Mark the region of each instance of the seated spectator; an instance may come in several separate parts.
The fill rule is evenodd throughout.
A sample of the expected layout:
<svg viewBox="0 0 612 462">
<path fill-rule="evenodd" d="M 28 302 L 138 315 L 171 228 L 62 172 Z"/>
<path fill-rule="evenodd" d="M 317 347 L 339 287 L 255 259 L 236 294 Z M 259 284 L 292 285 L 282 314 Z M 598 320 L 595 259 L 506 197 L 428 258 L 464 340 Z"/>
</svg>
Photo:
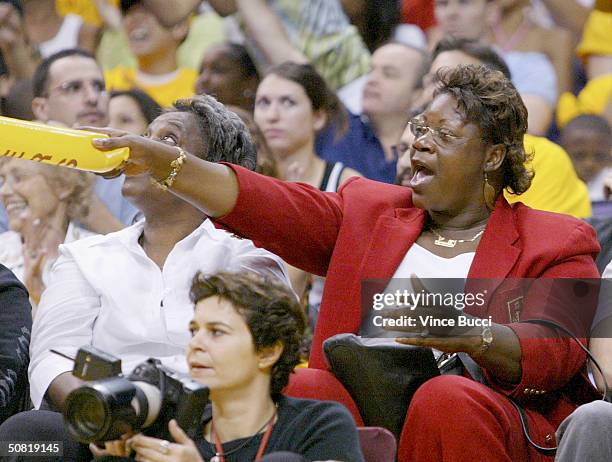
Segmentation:
<svg viewBox="0 0 612 462">
<path fill-rule="evenodd" d="M 218 99 L 223 104 L 237 106 L 252 114 L 254 108 L 255 94 L 260 81 L 257 70 L 245 47 L 235 43 L 228 42 L 213 46 L 204 55 L 195 88 L 196 94 L 209 94 Z"/>
<path fill-rule="evenodd" d="M 542 136 L 546 134 L 551 122 L 558 95 L 558 79 L 555 69 L 546 53 L 529 49 L 522 49 L 522 42 L 519 48 L 512 46 L 505 48 L 498 44 L 501 54 L 510 70 L 512 80 L 522 97 L 528 109 L 529 120 L 528 129 L 529 133 Z M 443 0 L 435 2 L 435 13 L 439 28 L 430 31 L 430 43 L 434 46 L 442 37 L 447 36 L 475 40 L 480 42 L 494 44 L 495 40 L 491 36 L 489 27 L 491 10 L 496 3 L 488 0 L 471 0 L 465 4 L 458 0 Z M 527 18 L 525 24 L 531 33 L 533 27 Z M 524 38 L 516 36 L 511 45 L 520 45 L 514 41 Z M 507 4 L 512 5 L 516 1 L 512 0 Z M 529 43 L 533 40 L 530 36 Z"/>
<path fill-rule="evenodd" d="M 142 91 L 137 89 L 116 91 L 110 93 L 109 108 L 109 125 L 110 127 L 138 135 L 144 134 L 147 128 L 152 121 L 161 114 L 162 108 L 152 98 Z"/>
<path fill-rule="evenodd" d="M 602 401 L 595 401 L 581 406 L 562 422 L 557 432 L 559 443 L 555 461 L 560 462 L 603 461 L 612 459 L 612 441 L 609 436 L 612 429 L 612 404 Z M 603 271 L 600 293 L 600 302 L 594 325 L 590 342 L 590 348 L 592 353 L 602 369 L 608 386 L 612 386 L 612 316 L 612 262 Z M 604 391 L 604 381 L 597 370 L 593 367 L 593 372 L 600 391 Z"/>
<path fill-rule="evenodd" d="M 7 158 L 0 160 L 0 199 L 7 212 L 10 230 L 0 234 L 0 261 L 6 266 L 26 285 L 34 308 L 38 303 L 41 295 L 48 282 L 50 268 L 58 256 L 58 245 L 71 242 L 93 234 L 79 226 L 80 221 L 87 213 L 92 200 L 94 177 L 89 173 L 68 169 L 61 169 L 50 165 L 18 159 Z"/>
<path fill-rule="evenodd" d="M 149 357 L 159 358 L 163 364 L 186 373 L 185 351 L 189 340 L 188 324 L 194 312 L 188 298 L 191 280 L 197 271 L 209 274 L 221 271 L 250 271 L 275 278 L 289 286 L 284 265 L 279 258 L 245 240 L 215 227 L 202 212 L 163 189 L 168 187 L 153 184 L 147 175 L 138 175 L 138 170 L 127 167 L 131 176 L 124 182 L 123 193 L 144 213 L 145 219 L 118 232 L 79 241 L 60 247 L 60 255 L 51 273 L 49 284 L 42 298 L 33 328 L 29 374 L 31 397 L 36 408 L 51 406 L 54 410 L 62 410 L 66 396 L 83 382 L 72 375 L 73 362 L 48 351 L 54 349 L 73 357 L 80 346 L 91 345 L 122 359 L 123 372 L 127 373 Z M 201 96 L 177 101 L 175 107 L 156 118 L 144 137 L 113 130 L 114 135 L 144 143 L 159 143 L 177 153 L 190 152 L 202 159 L 237 162 L 250 169 L 255 168 L 255 151 L 245 126 L 236 116 L 211 97 Z M 61 421 L 61 414 L 32 411 L 12 417 L 0 431 L 0 440 L 12 431 L 10 439 L 37 441 Z M 74 443 L 65 438 L 64 451 L 78 452 Z M 183 166 L 186 172 L 192 166 L 188 163 Z"/>
<path fill-rule="evenodd" d="M 362 106 L 363 114 L 350 114 L 348 132 L 343 136 L 334 125 L 321 133 L 317 139 L 316 149 L 321 157 L 329 161 L 340 162 L 358 171 L 368 178 L 382 182 L 392 183 L 395 177 L 396 158 L 391 147 L 397 144 L 409 118 L 409 111 L 428 65 L 428 55 L 421 50 L 401 43 L 388 43 L 375 51 L 372 57 L 372 66 L 367 76 L 363 91 Z"/>
<path fill-rule="evenodd" d="M 561 127 L 578 115 L 582 113 L 603 115 L 612 127 L 612 46 L 609 36 L 609 32 L 612 27 L 612 10 L 609 3 L 605 0 L 596 0 L 594 9 L 590 14 L 584 29 L 582 40 L 577 49 L 577 54 L 584 62 L 588 80 L 586 85 L 576 97 L 570 92 L 562 93 L 557 110 L 557 124 Z"/>
<path fill-rule="evenodd" d="M 163 107 L 170 106 L 174 100 L 191 96 L 198 75 L 193 69 L 177 66 L 177 49 L 188 34 L 188 21 L 183 21 L 168 29 L 161 25 L 154 14 L 143 5 L 141 0 L 121 0 L 121 10 L 124 17 L 123 24 L 127 35 L 130 48 L 137 60 L 137 68 L 119 66 L 105 72 L 106 85 L 108 90 L 125 90 L 137 87 L 145 91 Z"/>
<path fill-rule="evenodd" d="M 562 130 L 560 144 L 568 153 L 572 159 L 578 175 L 588 186 L 590 199 L 594 201 L 604 200 L 604 183 L 606 178 L 612 175 L 612 130 L 604 118 L 594 115 L 580 115 L 569 122 Z"/>
<path fill-rule="evenodd" d="M 340 129 L 346 124 L 346 114 L 339 100 L 312 65 L 288 62 L 271 68 L 258 87 L 255 102 L 254 120 L 263 134 L 276 162 L 280 179 L 303 182 L 321 190 L 335 192 L 349 177 L 361 175 L 339 162 L 328 162 L 321 159 L 315 150 L 315 135 L 329 125 L 334 125 Z M 290 268 L 292 284 L 299 297 L 303 294 L 308 283 L 309 274 L 297 269 Z M 314 317 L 318 311 L 318 304 L 313 300 Z M 316 292 L 322 292 L 322 286 Z M 319 302 L 322 293 L 318 293 Z"/>
<path fill-rule="evenodd" d="M 506 187 L 518 195 L 528 189 L 531 179 L 523 139 L 527 125 L 527 111 L 516 89 L 502 73 L 475 65 L 461 65 L 440 73 L 434 98 L 423 113 L 411 123 L 402 138 L 413 172 L 409 187 L 389 185 L 360 178 L 349 179 L 337 193 L 324 193 L 306 184 L 278 181 L 235 166 L 214 164 L 188 155 L 189 172 L 177 175 L 171 190 L 230 228 L 249 237 L 301 269 L 328 276 L 308 368 L 298 370 L 294 379 L 313 378 L 310 386 L 341 400 L 346 391 L 326 372 L 322 349 L 323 340 L 340 332 L 360 332 L 365 313 L 360 283 L 367 279 L 452 274 L 466 281 L 466 291 L 478 278 L 492 278 L 484 306 L 465 315 L 492 319 L 491 328 L 474 327 L 463 337 L 444 327 L 431 336 L 419 322 L 420 336 L 402 337 L 402 342 L 438 349 L 448 353 L 465 352 L 483 369 L 484 384 L 465 376 L 440 376 L 423 384 L 412 399 L 399 447 L 399 460 L 437 460 L 472 461 L 476 453 L 481 460 L 538 460 L 522 433 L 518 414 L 507 395 L 524 404 L 532 436 L 543 446 L 552 436 L 559 421 L 596 393 L 584 376 L 585 357 L 578 345 L 568 339 L 545 339 L 551 330 L 519 322 L 542 313 L 542 301 L 528 290 L 520 310 L 508 313 L 508 291 L 496 290 L 504 278 L 598 278 L 594 258 L 599 249 L 592 227 L 572 217 L 535 210 L 521 204 L 509 205 L 501 193 Z M 94 142 L 102 150 L 130 147 L 132 153 L 127 166 L 158 180 L 167 177 L 168 165 L 178 157 L 176 151 L 161 143 L 144 143 L 133 137 L 114 137 Z M 591 306 L 578 306 L 562 297 L 561 306 L 553 304 L 550 318 L 576 321 L 575 309 L 592 316 Z M 442 322 L 456 310 L 431 307 L 415 310 L 414 315 L 427 314 Z"/>
<path fill-rule="evenodd" d="M 112 455 L 127 456 L 132 448 L 138 459 L 156 460 L 163 458 L 201 462 L 215 458 L 222 460 L 249 461 L 253 460 L 295 462 L 337 460 L 352 462 L 363 462 L 354 421 L 346 409 L 336 403 L 291 398 L 282 394 L 291 373 L 300 360 L 299 349 L 305 326 L 304 316 L 293 295 L 286 287 L 253 274 L 238 274 L 220 273 L 212 276 L 196 275 L 191 288 L 191 298 L 195 305 L 195 313 L 189 325 L 192 336 L 187 355 L 191 377 L 210 388 L 210 402 L 204 413 L 202 429 L 192 441 L 173 420 L 168 426 L 175 442 L 139 435 L 122 442 L 110 442 L 105 445 L 111 450 L 98 450 L 92 445 L 92 452 L 98 456 Z"/>
<path fill-rule="evenodd" d="M 535 209 L 569 214 L 579 218 L 589 217 L 592 213 L 586 185 L 578 178 L 568 155 L 561 147 L 544 138 L 526 134 L 524 140 L 526 151 L 534 156 L 527 166 L 535 172 L 530 188 L 519 196 L 505 192 L 506 199 L 511 203 L 519 201 Z M 437 46 L 433 53 L 433 60 L 429 71 L 425 78 L 425 87 L 418 101 L 419 105 L 426 104 L 431 98 L 434 88 L 430 81 L 442 67 L 454 67 L 462 63 L 481 64 L 502 72 L 509 78 L 511 73 L 502 59 L 490 48 L 469 40 L 452 38 L 444 38 Z"/>
<path fill-rule="evenodd" d="M 71 127 L 83 125 L 96 126 L 105 126 L 108 122 L 108 96 L 105 90 L 103 73 L 92 54 L 79 49 L 72 49 L 59 52 L 43 60 L 37 69 L 33 79 L 33 94 L 32 109 L 37 121 L 45 123 Z M 80 220 L 83 226 L 96 233 L 105 233 L 115 231 L 133 223 L 139 211 L 122 196 L 121 191 L 123 176 L 109 181 L 98 176 L 95 186 L 95 194 L 87 215 Z"/>
<path fill-rule="evenodd" d="M 0 337 L 0 424 L 13 414 L 19 411 L 29 408 L 29 398 L 27 376 L 27 370 L 29 359 L 29 352 L 30 334 L 32 323 L 32 314 L 27 292 L 24 286 L 8 268 L 0 263 L 0 326 L 2 326 Z"/>
</svg>

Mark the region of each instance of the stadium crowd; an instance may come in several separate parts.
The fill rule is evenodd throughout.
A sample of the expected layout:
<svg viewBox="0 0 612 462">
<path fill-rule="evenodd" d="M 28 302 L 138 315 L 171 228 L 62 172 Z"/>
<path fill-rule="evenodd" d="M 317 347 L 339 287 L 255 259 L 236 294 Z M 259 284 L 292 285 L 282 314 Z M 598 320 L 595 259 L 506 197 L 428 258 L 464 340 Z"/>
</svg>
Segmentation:
<svg viewBox="0 0 612 462">
<path fill-rule="evenodd" d="M 612 0 L 0 0 L 0 116 L 100 133 L 92 145 L 100 151 L 129 147 L 130 158 L 111 172 L 99 174 L 17 159 L 0 149 L 0 460 L 31 460 L 252 461 L 596 461 L 612 461 L 612 404 L 601 399 L 612 377 Z M 125 377 L 149 357 L 209 388 L 209 402 L 197 418 L 194 434 L 171 419 L 157 434 L 120 425 L 108 438 L 86 440 L 68 425 L 74 395 L 91 381 L 73 372 L 73 358 L 86 345 L 121 359 Z M 373 420 L 357 390 L 378 394 L 399 377 L 381 375 L 374 384 L 357 372 L 348 380 L 332 365 L 327 340 L 351 333 L 362 349 L 370 337 L 392 337 L 383 351 L 428 351 L 436 374 L 411 391 L 403 408 L 387 395 L 387 403 L 401 419 L 399 426 L 385 425 L 384 406 Z M 462 293 L 486 293 L 484 306 L 458 311 L 471 327 L 396 324 L 393 330 L 372 329 L 374 311 L 368 301 L 368 281 L 385 281 L 381 290 L 390 291 L 389 279 L 405 281 L 412 294 L 433 291 L 432 279 L 454 279 Z M 440 321 L 457 319 L 457 308 L 413 305 L 407 314 Z M 9 451 L 23 443 L 60 441 L 62 453 L 46 456 Z M 346 353 L 352 371 L 377 366 Z M 552 326 L 528 322 L 544 318 L 572 331 L 574 339 Z M 111 409 L 90 411 L 92 420 L 116 412 Z M 405 374 L 417 375 L 422 364 L 405 365 Z M 395 307 L 384 315 L 394 320 L 402 310 Z"/>
</svg>

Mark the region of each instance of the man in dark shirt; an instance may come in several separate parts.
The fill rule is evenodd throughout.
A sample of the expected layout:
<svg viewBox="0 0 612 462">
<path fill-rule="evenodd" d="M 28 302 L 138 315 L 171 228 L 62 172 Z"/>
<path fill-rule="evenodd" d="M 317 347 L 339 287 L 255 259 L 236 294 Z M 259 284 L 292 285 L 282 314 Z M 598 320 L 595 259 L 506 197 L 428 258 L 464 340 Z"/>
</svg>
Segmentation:
<svg viewBox="0 0 612 462">
<path fill-rule="evenodd" d="M 363 92 L 363 115 L 350 114 L 348 132 L 338 138 L 333 126 L 321 133 L 317 138 L 316 151 L 321 158 L 331 162 L 342 162 L 345 166 L 355 169 L 370 179 L 391 183 L 395 180 L 396 159 L 391 146 L 398 143 L 410 117 L 409 111 L 428 65 L 427 53 L 411 46 L 399 43 L 389 43 L 377 49 L 372 56 L 372 63 Z"/>
</svg>

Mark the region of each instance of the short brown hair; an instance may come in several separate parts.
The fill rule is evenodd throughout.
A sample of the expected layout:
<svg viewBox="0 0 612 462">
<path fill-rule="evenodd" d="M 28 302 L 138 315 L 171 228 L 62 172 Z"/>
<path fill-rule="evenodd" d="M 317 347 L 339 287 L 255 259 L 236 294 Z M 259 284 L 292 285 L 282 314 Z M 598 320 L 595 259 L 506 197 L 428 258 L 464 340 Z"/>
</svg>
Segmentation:
<svg viewBox="0 0 612 462">
<path fill-rule="evenodd" d="M 306 319 L 302 309 L 292 291 L 278 281 L 263 277 L 254 273 L 227 273 L 221 272 L 211 276 L 206 276 L 199 272 L 194 278 L 191 287 L 191 299 L 194 304 L 209 297 L 218 296 L 232 303 L 239 314 L 243 317 L 252 336 L 256 352 L 280 342 L 284 347 L 279 360 L 272 366 L 271 396 L 276 400 L 289 380 L 289 375 L 300 362 L 300 350 L 306 324 Z"/>
<path fill-rule="evenodd" d="M 534 174 L 526 168 L 526 163 L 533 157 L 525 152 L 523 141 L 527 128 L 527 110 L 517 90 L 511 82 L 502 72 L 488 68 L 486 65 L 459 65 L 453 68 L 443 68 L 438 71 L 436 77 L 437 86 L 433 97 L 443 94 L 450 94 L 457 102 L 458 108 L 467 120 L 479 126 L 484 141 L 492 145 L 503 144 L 506 148 L 506 156 L 502 165 L 503 175 L 503 188 L 514 194 L 523 194 L 529 187 Z"/>
</svg>

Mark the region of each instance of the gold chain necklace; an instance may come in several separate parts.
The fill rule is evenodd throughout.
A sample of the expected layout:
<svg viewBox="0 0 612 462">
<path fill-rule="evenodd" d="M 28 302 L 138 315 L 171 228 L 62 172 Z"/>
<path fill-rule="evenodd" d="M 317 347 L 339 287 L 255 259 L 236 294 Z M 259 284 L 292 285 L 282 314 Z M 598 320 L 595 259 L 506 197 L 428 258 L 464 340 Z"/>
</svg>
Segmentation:
<svg viewBox="0 0 612 462">
<path fill-rule="evenodd" d="M 448 248 L 454 248 L 458 243 L 473 242 L 477 239 L 484 233 L 485 229 L 483 229 L 476 234 L 475 236 L 470 239 L 450 239 L 446 238 L 438 233 L 435 229 L 431 228 L 429 229 L 434 233 L 437 238 L 434 242 L 434 246 L 435 245 Z"/>
</svg>

